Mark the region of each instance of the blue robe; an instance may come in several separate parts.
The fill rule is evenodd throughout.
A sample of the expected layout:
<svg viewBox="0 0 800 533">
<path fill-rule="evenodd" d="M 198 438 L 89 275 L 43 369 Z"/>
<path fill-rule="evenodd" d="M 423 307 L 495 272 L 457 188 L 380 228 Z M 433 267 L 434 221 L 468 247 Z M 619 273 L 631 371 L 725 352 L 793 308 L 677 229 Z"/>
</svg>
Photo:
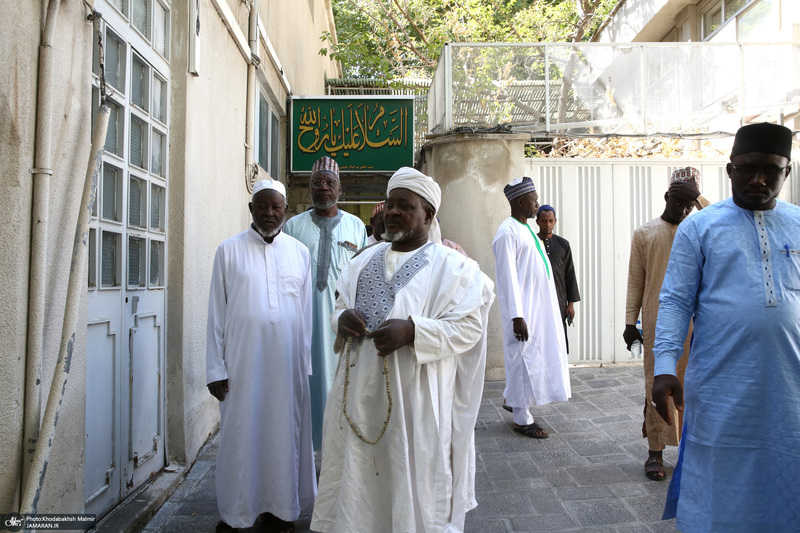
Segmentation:
<svg viewBox="0 0 800 533">
<path fill-rule="evenodd" d="M 677 526 L 681 531 L 758 532 L 800 531 L 800 327 L 800 207 L 779 201 L 773 210 L 755 211 L 741 209 L 729 199 L 710 206 L 682 223 L 677 230 L 660 297 L 655 346 L 655 375 L 673 374 L 693 314 L 694 332 L 685 380 L 685 413 L 679 460 L 670 486 L 665 519 L 677 515 Z"/>
<path fill-rule="evenodd" d="M 311 350 L 312 366 L 312 374 L 309 379 L 311 388 L 312 426 L 314 449 L 320 450 L 322 438 L 322 424 L 327 395 L 332 385 L 339 356 L 333 352 L 335 335 L 330 326 L 330 317 L 334 310 L 336 285 L 342 269 L 359 249 L 366 245 L 367 236 L 364 223 L 357 217 L 340 209 L 336 216 L 327 219 L 315 215 L 313 210 L 296 215 L 286 222 L 284 231 L 304 244 L 310 251 L 313 313 L 313 326 Z M 327 259 L 328 267 L 323 271 L 319 268 Z M 327 226 L 330 230 L 330 236 L 322 229 Z M 329 250 L 330 254 L 327 258 L 325 252 Z"/>
</svg>

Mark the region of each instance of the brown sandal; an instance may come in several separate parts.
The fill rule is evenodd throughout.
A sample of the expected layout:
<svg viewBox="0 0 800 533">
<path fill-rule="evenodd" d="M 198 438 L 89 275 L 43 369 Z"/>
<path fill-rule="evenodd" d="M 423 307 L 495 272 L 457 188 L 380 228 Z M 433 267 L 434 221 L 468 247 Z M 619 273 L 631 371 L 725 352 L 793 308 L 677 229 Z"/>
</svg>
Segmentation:
<svg viewBox="0 0 800 533">
<path fill-rule="evenodd" d="M 650 456 L 644 465 L 644 471 L 647 478 L 656 481 L 662 481 L 666 479 L 666 474 L 663 465 L 663 458 L 659 456 Z"/>
</svg>

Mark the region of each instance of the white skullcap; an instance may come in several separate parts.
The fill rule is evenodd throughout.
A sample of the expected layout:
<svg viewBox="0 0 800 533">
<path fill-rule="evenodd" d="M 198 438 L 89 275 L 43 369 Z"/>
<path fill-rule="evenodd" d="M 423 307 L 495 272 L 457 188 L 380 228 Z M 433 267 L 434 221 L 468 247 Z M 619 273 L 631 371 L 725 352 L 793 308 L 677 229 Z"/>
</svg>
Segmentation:
<svg viewBox="0 0 800 533">
<path fill-rule="evenodd" d="M 403 188 L 407 189 L 417 194 L 433 205 L 435 212 L 438 212 L 441 205 L 441 190 L 438 184 L 430 177 L 423 174 L 415 169 L 408 167 L 402 167 L 393 174 L 388 183 L 387 190 L 387 198 L 393 189 Z M 437 218 L 434 216 L 429 229 L 429 239 L 433 242 L 441 243 L 441 232 Z"/>
<path fill-rule="evenodd" d="M 279 192 L 286 200 L 286 190 L 284 185 L 280 181 L 269 179 L 256 182 L 253 187 L 253 192 L 251 198 L 255 196 L 259 192 L 270 189 Z"/>
</svg>

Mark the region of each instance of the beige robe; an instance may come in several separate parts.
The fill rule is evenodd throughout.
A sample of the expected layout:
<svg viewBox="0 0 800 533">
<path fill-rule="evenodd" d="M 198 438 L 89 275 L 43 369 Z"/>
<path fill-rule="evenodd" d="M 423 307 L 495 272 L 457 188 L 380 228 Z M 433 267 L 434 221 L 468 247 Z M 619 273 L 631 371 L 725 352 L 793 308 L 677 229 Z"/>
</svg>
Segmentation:
<svg viewBox="0 0 800 533">
<path fill-rule="evenodd" d="M 666 272 L 673 240 L 678 226 L 666 222 L 659 217 L 635 229 L 632 240 L 628 274 L 626 309 L 626 324 L 637 324 L 640 308 L 643 337 L 643 353 L 646 395 L 644 409 L 643 437 L 647 438 L 650 451 L 662 451 L 667 445 L 678 446 L 682 424 L 682 413 L 678 412 L 670 399 L 670 407 L 673 419 L 679 422 L 671 426 L 665 423 L 655 409 L 651 407 L 654 372 L 654 362 L 653 349 L 661 286 Z M 690 328 L 684 346 L 684 351 L 677 365 L 677 376 L 682 385 L 688 357 L 692 329 Z"/>
</svg>

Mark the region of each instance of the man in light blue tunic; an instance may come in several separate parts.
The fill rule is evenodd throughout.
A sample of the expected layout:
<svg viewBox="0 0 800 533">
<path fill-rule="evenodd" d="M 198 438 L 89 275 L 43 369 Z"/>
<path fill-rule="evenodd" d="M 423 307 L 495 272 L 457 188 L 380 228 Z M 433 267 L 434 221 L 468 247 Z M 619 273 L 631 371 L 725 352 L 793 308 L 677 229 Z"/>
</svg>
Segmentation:
<svg viewBox="0 0 800 533">
<path fill-rule="evenodd" d="M 367 239 L 365 225 L 358 217 L 338 209 L 338 202 L 341 191 L 338 163 L 325 155 L 313 165 L 310 180 L 310 192 L 314 208 L 288 220 L 285 225 L 285 233 L 304 243 L 310 252 L 313 293 L 313 326 L 311 352 L 312 360 L 312 374 L 310 378 L 312 415 L 312 427 L 314 450 L 321 449 L 323 415 L 327 396 L 334 378 L 338 357 L 333 350 L 335 335 L 330 326 L 330 317 L 334 310 L 336 285 L 342 269 L 359 249 L 365 246 Z"/>
<path fill-rule="evenodd" d="M 672 395 L 675 405 L 683 407 L 683 391 L 674 373 L 692 315 L 694 328 L 687 371 L 684 425 L 678 461 L 670 487 L 664 519 L 677 515 L 677 526 L 681 531 L 758 532 L 800 531 L 800 316 L 800 207 L 776 199 L 788 175 L 793 135 L 790 129 L 772 124 L 752 124 L 738 130 L 727 168 L 733 197 L 708 207 L 682 223 L 677 230 L 661 292 L 654 351 L 655 359 L 654 406 L 665 420 L 673 423 L 667 409 L 667 396 Z"/>
</svg>

